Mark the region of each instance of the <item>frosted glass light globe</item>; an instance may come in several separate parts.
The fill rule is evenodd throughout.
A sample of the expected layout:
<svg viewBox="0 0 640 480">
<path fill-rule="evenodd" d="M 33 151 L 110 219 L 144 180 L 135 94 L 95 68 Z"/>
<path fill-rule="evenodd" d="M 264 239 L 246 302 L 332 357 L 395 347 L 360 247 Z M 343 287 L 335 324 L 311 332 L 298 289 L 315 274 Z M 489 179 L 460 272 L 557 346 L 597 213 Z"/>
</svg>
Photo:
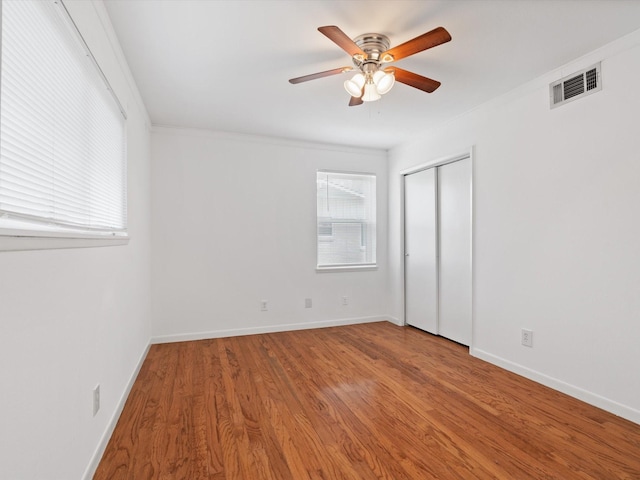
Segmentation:
<svg viewBox="0 0 640 480">
<path fill-rule="evenodd" d="M 373 80 L 376 86 L 377 90 L 379 94 L 383 95 L 390 91 L 393 86 L 395 82 L 395 76 L 391 73 L 387 73 L 381 70 L 377 70 L 373 76 Z"/>
<path fill-rule="evenodd" d="M 362 94 L 362 88 L 365 83 L 365 77 L 360 72 L 353 77 L 349 80 L 345 81 L 344 86 L 346 90 L 351 96 L 355 97 L 360 98 Z"/>
</svg>

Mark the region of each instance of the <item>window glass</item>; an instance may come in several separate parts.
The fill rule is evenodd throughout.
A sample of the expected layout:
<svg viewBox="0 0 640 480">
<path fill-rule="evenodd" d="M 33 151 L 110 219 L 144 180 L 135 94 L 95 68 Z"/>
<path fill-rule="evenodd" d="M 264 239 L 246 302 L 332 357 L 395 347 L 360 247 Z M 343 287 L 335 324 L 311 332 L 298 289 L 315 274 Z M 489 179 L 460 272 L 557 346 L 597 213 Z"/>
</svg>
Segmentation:
<svg viewBox="0 0 640 480">
<path fill-rule="evenodd" d="M 318 268 L 353 266 L 372 266 L 376 264 L 376 175 L 319 171 L 317 175 L 317 264 Z"/>
</svg>

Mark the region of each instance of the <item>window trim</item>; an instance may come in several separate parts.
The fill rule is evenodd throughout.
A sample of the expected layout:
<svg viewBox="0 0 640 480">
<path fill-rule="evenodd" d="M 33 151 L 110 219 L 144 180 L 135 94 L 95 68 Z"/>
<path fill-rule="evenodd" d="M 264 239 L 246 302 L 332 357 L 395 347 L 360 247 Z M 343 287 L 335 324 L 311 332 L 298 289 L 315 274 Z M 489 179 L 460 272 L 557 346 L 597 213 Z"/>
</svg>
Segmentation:
<svg viewBox="0 0 640 480">
<path fill-rule="evenodd" d="M 344 272 L 350 272 L 373 271 L 378 270 L 378 264 L 364 264 L 362 265 L 356 265 L 334 266 L 316 266 L 316 272 L 319 273 Z"/>
<path fill-rule="evenodd" d="M 110 238 L 104 238 L 88 237 L 84 238 L 32 236 L 15 234 L 7 235 L 0 232 L 0 251 L 18 251 L 41 250 L 63 249 L 86 248 L 127 245 L 131 237 L 125 236 L 118 236 Z"/>
</svg>

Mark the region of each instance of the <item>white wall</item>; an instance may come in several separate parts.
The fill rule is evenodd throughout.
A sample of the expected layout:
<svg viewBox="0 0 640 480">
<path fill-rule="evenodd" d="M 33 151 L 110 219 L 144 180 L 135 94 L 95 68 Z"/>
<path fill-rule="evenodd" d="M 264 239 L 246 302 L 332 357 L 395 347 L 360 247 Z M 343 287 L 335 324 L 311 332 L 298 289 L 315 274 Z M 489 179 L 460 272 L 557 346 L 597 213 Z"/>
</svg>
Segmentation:
<svg viewBox="0 0 640 480">
<path fill-rule="evenodd" d="M 317 145 L 258 137 L 155 127 L 152 134 L 152 206 L 153 257 L 152 292 L 155 342 L 299 328 L 379 319 L 387 313 L 387 152 Z M 378 271 L 316 273 L 316 173 L 318 169 L 376 173 L 378 194 Z M 268 312 L 260 312 L 260 300 L 268 300 Z M 313 308 L 304 309 L 304 298 L 312 298 Z M 348 296 L 349 306 L 341 306 L 341 296 Z"/>
<path fill-rule="evenodd" d="M 130 243 L 125 246 L 6 252 L 0 252 L 0 479 L 80 479 L 86 470 L 90 474 L 92 460 L 101 447 L 123 395 L 148 344 L 151 333 L 150 314 L 150 196 L 149 134 L 146 114 L 121 67 L 122 58 L 110 43 L 114 41 L 101 3 L 66 1 L 68 8 L 109 80 L 128 110 L 129 220 Z M 92 390 L 97 383 L 101 385 L 101 409 L 96 416 L 92 417 Z"/>
<path fill-rule="evenodd" d="M 411 144 L 390 151 L 390 267 L 393 316 L 403 318 L 401 171 L 429 161 L 463 152 L 474 145 L 474 303 L 473 354 L 530 377 L 640 423 L 640 349 L 636 340 L 640 337 L 640 140 L 638 132 L 640 57 L 640 32 L 635 33 L 472 111 Z M 602 59 L 603 91 L 550 111 L 547 84 Z M 534 330 L 533 349 L 519 345 L 521 327 Z"/>
</svg>

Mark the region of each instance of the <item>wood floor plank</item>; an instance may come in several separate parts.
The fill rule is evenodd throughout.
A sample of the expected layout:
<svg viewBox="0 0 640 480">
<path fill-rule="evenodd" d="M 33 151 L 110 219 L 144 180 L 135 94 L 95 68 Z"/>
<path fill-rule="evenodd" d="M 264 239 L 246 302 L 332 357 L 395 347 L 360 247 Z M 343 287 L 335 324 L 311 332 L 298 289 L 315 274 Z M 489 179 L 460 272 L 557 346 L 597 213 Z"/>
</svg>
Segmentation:
<svg viewBox="0 0 640 480">
<path fill-rule="evenodd" d="M 360 479 L 375 478 L 394 478 L 380 462 L 380 459 L 370 455 L 361 438 L 362 429 L 355 418 L 343 415 L 346 409 L 342 400 L 333 394 L 334 385 L 325 381 L 331 369 L 325 367 L 320 374 L 313 366 L 319 362 L 313 351 L 313 347 L 308 344 L 301 346 L 297 341 L 297 336 L 288 334 L 275 337 L 275 343 L 278 348 L 279 358 L 284 365 L 290 379 L 290 384 L 294 384 L 300 398 L 303 403 L 312 427 L 322 436 L 325 445 L 329 445 L 332 451 L 338 454 L 335 458 L 339 465 L 339 470 L 345 473 L 348 478 Z M 280 346 L 276 343 L 283 340 L 287 342 Z"/>
<path fill-rule="evenodd" d="M 444 360 L 440 360 L 435 373 L 440 379 L 438 383 L 439 387 L 434 392 L 441 397 L 431 400 L 440 406 L 435 413 L 430 414 L 428 420 L 429 428 L 436 426 L 435 432 L 444 432 L 449 442 L 451 452 L 459 451 L 458 455 L 474 453 L 477 458 L 482 448 L 482 457 L 490 457 L 501 464 L 500 470 L 503 474 L 508 471 L 512 478 L 521 478 L 528 473 L 523 470 L 517 458 L 501 449 L 501 445 L 506 439 L 510 445 L 515 441 L 522 443 L 519 438 L 500 424 L 497 416 L 489 416 L 496 437 L 501 437 L 501 443 L 486 442 L 480 443 L 473 441 L 475 435 L 469 435 L 480 418 L 480 425 L 484 424 L 488 410 L 469 398 L 464 392 L 464 386 L 460 387 L 451 379 Z M 415 388 L 418 394 L 423 390 L 425 385 L 434 374 L 427 370 L 412 368 L 405 375 L 410 379 L 415 380 L 414 384 L 405 380 L 405 389 L 410 391 Z M 455 474 L 455 478 L 472 478 L 476 475 L 482 475 L 475 466 L 473 472 L 462 470 L 468 466 L 463 463 Z M 395 364 L 396 360 L 383 348 L 379 348 L 374 352 L 369 352 L 377 359 L 386 358 Z M 438 457 L 444 461 L 445 467 L 451 470 L 452 463 L 445 449 Z M 488 470 L 497 473 L 486 461 L 482 466 Z M 454 472 L 446 471 L 446 478 L 453 478 Z M 542 478 L 542 472 L 531 472 Z M 537 453 L 529 448 L 529 455 Z M 450 418 L 454 423 L 446 423 Z M 462 429 L 457 429 L 458 425 L 463 425 Z M 365 351 L 364 346 L 360 345 L 361 350 Z M 416 418 L 415 412 L 411 417 Z M 354 343 L 359 339 L 352 339 Z"/>
<path fill-rule="evenodd" d="M 267 342 L 262 341 L 262 337 L 256 337 L 253 349 L 247 349 L 248 354 L 252 355 L 256 367 L 260 373 L 261 382 L 257 384 L 263 402 L 275 431 L 284 455 L 291 470 L 293 478 L 303 480 L 314 480 L 324 478 L 324 467 L 330 463 L 325 460 L 322 454 L 325 450 L 322 440 L 311 426 L 304 408 L 301 404 L 299 397 L 293 389 L 288 390 L 289 395 L 285 396 L 281 390 L 282 381 L 290 385 L 285 379 L 286 375 L 281 363 L 277 361 L 276 355 Z M 261 356 L 270 359 L 266 362 L 260 360 Z"/>
<path fill-rule="evenodd" d="M 466 347 L 414 329 L 382 323 L 158 345 L 151 346 L 94 478 L 98 479 L 327 480 L 532 479 L 593 480 L 640 479 L 640 426 L 470 356 Z"/>
<path fill-rule="evenodd" d="M 367 408 L 360 407 L 354 410 L 354 414 L 361 416 L 368 425 L 370 431 L 380 438 L 393 441 L 386 447 L 392 450 L 398 449 L 397 455 L 410 458 L 412 466 L 419 466 L 420 470 L 416 471 L 409 466 L 413 478 L 420 478 L 420 474 L 426 471 L 438 478 L 486 478 L 490 476 L 491 468 L 487 469 L 480 465 L 471 466 L 470 462 L 461 462 L 452 472 L 453 465 L 445 461 L 450 452 L 463 456 L 468 455 L 461 447 L 461 438 L 454 439 L 451 431 L 435 428 L 432 413 L 436 408 L 425 408 L 424 397 L 425 389 L 423 385 L 417 383 L 413 389 L 407 385 L 406 376 L 404 381 L 396 381 L 389 377 L 385 383 L 376 382 L 375 388 L 380 390 L 378 395 L 366 394 Z M 367 372 L 367 378 L 375 378 L 384 365 L 379 358 L 373 359 L 364 355 L 360 349 L 344 349 L 345 358 L 358 371 Z M 424 456 L 425 444 L 431 455 L 427 460 Z M 386 437 L 385 432 L 396 432 L 392 438 Z M 394 393 L 403 390 L 405 394 L 398 398 Z M 355 391 L 356 398 L 363 394 Z"/>
</svg>

